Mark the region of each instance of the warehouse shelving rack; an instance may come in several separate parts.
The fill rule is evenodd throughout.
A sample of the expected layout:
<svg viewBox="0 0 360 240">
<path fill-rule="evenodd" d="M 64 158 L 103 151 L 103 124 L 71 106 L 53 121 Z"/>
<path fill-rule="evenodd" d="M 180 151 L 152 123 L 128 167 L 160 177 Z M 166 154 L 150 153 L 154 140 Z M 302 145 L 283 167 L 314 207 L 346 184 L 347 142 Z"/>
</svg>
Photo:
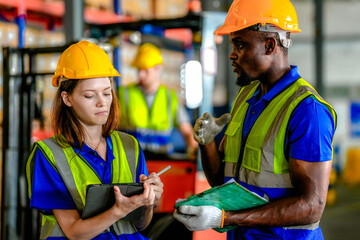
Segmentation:
<svg viewBox="0 0 360 240">
<path fill-rule="evenodd" d="M 2 124 L 3 134 L 2 144 L 3 174 L 2 188 L 4 193 L 2 201 L 2 216 L 1 220 L 2 228 L 2 239 L 38 239 L 37 231 L 39 222 L 38 216 L 36 212 L 28 208 L 28 201 L 25 176 L 25 167 L 26 161 L 31 149 L 31 123 L 34 118 L 35 110 L 36 81 L 38 76 L 52 75 L 54 72 L 37 72 L 35 67 L 37 54 L 62 53 L 69 45 L 66 46 L 41 48 L 3 48 L 3 120 Z M 25 69 L 28 65 L 28 70 Z"/>
</svg>

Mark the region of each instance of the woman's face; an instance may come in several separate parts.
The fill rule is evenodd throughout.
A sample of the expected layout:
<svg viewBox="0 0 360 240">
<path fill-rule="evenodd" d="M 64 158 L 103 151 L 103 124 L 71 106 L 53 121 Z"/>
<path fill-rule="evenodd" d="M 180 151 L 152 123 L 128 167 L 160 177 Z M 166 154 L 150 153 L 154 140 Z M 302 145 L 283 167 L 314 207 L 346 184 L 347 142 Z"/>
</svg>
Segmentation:
<svg viewBox="0 0 360 240">
<path fill-rule="evenodd" d="M 106 77 L 101 78 L 95 78 L 87 79 L 80 81 L 71 94 L 69 94 L 65 91 L 61 93 L 62 98 L 64 102 L 68 107 L 72 107 L 76 117 L 85 127 L 95 126 L 97 125 L 101 126 L 106 123 L 110 112 L 110 108 L 113 99 L 111 91 L 112 87 L 110 79 Z"/>
</svg>

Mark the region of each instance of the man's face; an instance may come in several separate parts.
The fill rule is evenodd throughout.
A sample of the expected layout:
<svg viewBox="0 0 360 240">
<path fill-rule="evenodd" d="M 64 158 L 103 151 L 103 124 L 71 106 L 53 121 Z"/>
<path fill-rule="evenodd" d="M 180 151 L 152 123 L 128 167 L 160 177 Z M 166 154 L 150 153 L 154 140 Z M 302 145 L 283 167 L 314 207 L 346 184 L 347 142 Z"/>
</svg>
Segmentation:
<svg viewBox="0 0 360 240">
<path fill-rule="evenodd" d="M 240 86 L 245 86 L 256 80 L 260 80 L 261 74 L 264 70 L 266 57 L 265 50 L 265 41 L 261 40 L 261 37 L 258 36 L 259 32 L 251 30 L 245 29 L 240 31 L 234 32 L 230 34 L 230 41 L 232 45 L 232 51 L 229 57 L 234 67 L 234 71 L 237 75 L 237 80 L 236 84 Z"/>
<path fill-rule="evenodd" d="M 158 65 L 148 69 L 140 69 L 138 70 L 139 76 L 139 83 L 145 88 L 152 86 L 153 84 L 157 85 L 160 80 L 160 71 L 161 67 Z"/>
</svg>

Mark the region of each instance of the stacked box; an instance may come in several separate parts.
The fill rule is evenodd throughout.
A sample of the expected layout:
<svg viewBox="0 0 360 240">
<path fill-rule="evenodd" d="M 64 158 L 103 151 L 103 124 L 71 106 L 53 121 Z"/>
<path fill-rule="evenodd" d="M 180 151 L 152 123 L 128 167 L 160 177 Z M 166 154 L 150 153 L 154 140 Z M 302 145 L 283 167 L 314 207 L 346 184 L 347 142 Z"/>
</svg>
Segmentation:
<svg viewBox="0 0 360 240">
<path fill-rule="evenodd" d="M 132 16 L 132 17 L 140 19 L 153 19 L 154 17 L 154 1 L 156 0 L 122 0 L 122 4 L 121 9 L 122 7 L 123 14 Z"/>
<path fill-rule="evenodd" d="M 101 10 L 105 10 L 105 11 L 114 13 L 114 1 L 112 0 L 85 0 L 85 5 L 88 7 L 90 7 Z"/>
<path fill-rule="evenodd" d="M 186 16 L 188 14 L 189 0 L 122 0 L 122 9 L 124 14 L 132 16 L 136 18 L 143 19 L 163 19 L 178 18 Z"/>
<path fill-rule="evenodd" d="M 163 19 L 180 18 L 185 16 L 188 14 L 188 10 L 189 0 L 156 0 L 155 2 L 155 6 L 154 10 L 155 10 L 154 14 L 154 18 L 159 19 Z"/>
<path fill-rule="evenodd" d="M 16 24 L 12 23 L 1 23 L 2 32 L 1 45 L 1 46 L 5 47 L 6 46 L 13 47 L 17 47 L 18 45 L 19 40 L 18 36 L 19 34 L 18 27 Z"/>
<path fill-rule="evenodd" d="M 26 27 L 25 32 L 25 47 L 33 48 L 40 47 L 60 46 L 65 44 L 65 35 L 60 32 L 52 32 L 30 27 Z M 2 78 L 3 74 L 2 63 L 3 59 L 2 54 L 2 47 L 18 47 L 18 25 L 13 23 L 8 23 L 0 22 L 0 80 L 0 121 L 2 121 L 3 112 L 3 108 L 2 104 L 3 100 L 3 80 Z M 42 113 L 45 118 L 45 131 L 51 131 L 50 120 L 50 114 L 51 106 L 56 89 L 51 86 L 51 74 L 46 76 L 37 76 L 36 81 L 37 94 L 43 94 L 44 99 Z M 35 71 L 40 72 L 54 72 L 59 58 L 60 54 L 42 54 L 36 56 L 36 62 Z M 12 74 L 19 72 L 19 67 L 17 64 L 17 60 L 14 58 L 11 63 L 12 69 L 10 70 Z M 29 72 L 28 57 L 25 54 L 25 72 Z"/>
</svg>

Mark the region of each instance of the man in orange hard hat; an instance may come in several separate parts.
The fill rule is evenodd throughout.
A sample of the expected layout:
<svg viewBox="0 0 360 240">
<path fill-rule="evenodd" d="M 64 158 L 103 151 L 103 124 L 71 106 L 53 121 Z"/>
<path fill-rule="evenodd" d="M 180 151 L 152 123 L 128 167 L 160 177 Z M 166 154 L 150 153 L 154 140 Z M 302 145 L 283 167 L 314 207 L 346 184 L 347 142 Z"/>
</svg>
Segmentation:
<svg viewBox="0 0 360 240">
<path fill-rule="evenodd" d="M 160 76 L 162 69 L 163 58 L 160 49 L 151 43 L 144 43 L 139 47 L 136 55 L 131 65 L 138 69 L 139 82 L 125 87 L 120 87 L 118 92 L 120 101 L 121 109 L 120 128 L 136 137 L 144 151 L 146 158 L 169 158 L 174 151 L 174 148 L 171 139 L 171 134 L 174 128 L 178 128 L 185 141 L 189 158 L 195 158 L 198 146 L 198 143 L 194 140 L 193 135 L 192 126 L 184 106 L 180 103 L 175 91 L 160 83 Z"/>
<path fill-rule="evenodd" d="M 287 54 L 291 44 L 290 33 L 300 32 L 295 9 L 289 0 L 234 0 L 229 10 L 224 24 L 215 31 L 215 35 L 229 35 L 233 49 L 229 57 L 237 75 L 237 84 L 241 87 L 230 114 L 226 114 L 215 120 L 208 112 L 196 121 L 194 128 L 194 137 L 200 144 L 204 172 L 211 186 L 218 186 L 229 180 L 234 180 L 251 191 L 270 200 L 267 204 L 241 210 L 223 206 L 220 201 L 214 206 L 199 206 L 183 205 L 176 209 L 174 216 L 188 228 L 195 231 L 213 228 L 223 228 L 227 233 L 227 239 L 324 239 L 319 224 L 325 206 L 330 173 L 332 166 L 332 142 L 336 124 L 336 116 L 334 110 L 299 74 L 298 67 L 289 64 Z M 219 149 L 215 147 L 214 138 L 227 123 L 227 129 Z M 232 201 L 236 201 L 240 197 L 234 196 Z"/>
</svg>

